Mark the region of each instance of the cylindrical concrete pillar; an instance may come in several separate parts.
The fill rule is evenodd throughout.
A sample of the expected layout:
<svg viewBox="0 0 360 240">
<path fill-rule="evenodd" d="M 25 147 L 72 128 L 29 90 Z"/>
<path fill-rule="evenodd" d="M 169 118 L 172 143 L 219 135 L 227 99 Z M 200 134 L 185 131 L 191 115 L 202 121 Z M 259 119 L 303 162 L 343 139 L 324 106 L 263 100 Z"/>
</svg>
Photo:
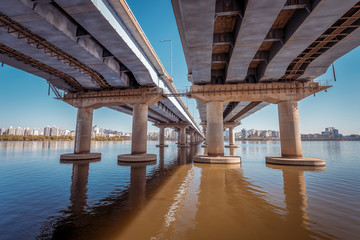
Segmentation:
<svg viewBox="0 0 360 240">
<path fill-rule="evenodd" d="M 195 136 L 194 132 L 191 132 L 190 135 L 190 143 L 193 144 L 195 143 Z"/>
<path fill-rule="evenodd" d="M 159 137 L 159 145 L 164 145 L 165 139 L 165 132 L 164 134 L 165 130 L 164 132 L 165 128 L 163 127 L 159 127 L 160 132 Z"/>
<path fill-rule="evenodd" d="M 235 140 L 234 127 L 229 127 L 229 144 L 230 146 L 234 146 L 235 144 Z"/>
<path fill-rule="evenodd" d="M 92 124 L 93 114 L 93 109 L 91 108 L 78 108 L 77 118 L 76 129 L 74 152 L 75 154 L 79 154 L 90 153 L 91 139 Z"/>
<path fill-rule="evenodd" d="M 131 154 L 145 154 L 147 151 L 147 129 L 148 109 L 148 105 L 146 104 L 135 104 L 134 107 L 133 112 L 132 133 L 132 139 Z"/>
<path fill-rule="evenodd" d="M 180 127 L 179 136 L 179 145 L 186 145 L 186 127 Z"/>
<path fill-rule="evenodd" d="M 280 133 L 281 149 L 282 157 L 302 157 L 302 153 L 301 138 L 299 126 L 298 104 L 297 101 L 286 101 L 278 103 L 279 125 L 280 129 Z"/>
<path fill-rule="evenodd" d="M 208 147 L 208 155 L 211 156 L 223 156 L 224 154 L 224 148 L 223 125 L 223 102 L 214 101 L 212 102 L 208 102 L 207 105 L 207 117 L 206 140 Z"/>
</svg>

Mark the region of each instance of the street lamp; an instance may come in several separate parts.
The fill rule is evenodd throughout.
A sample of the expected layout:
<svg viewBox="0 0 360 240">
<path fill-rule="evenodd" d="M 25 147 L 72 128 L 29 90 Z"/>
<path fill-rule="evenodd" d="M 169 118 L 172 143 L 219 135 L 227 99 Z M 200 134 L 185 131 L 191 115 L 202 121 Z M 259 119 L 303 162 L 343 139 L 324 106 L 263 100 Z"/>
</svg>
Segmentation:
<svg viewBox="0 0 360 240">
<path fill-rule="evenodd" d="M 173 80 L 172 69 L 172 40 L 160 40 L 160 42 L 170 42 L 170 63 L 171 67 L 170 65 L 171 69 L 170 70 L 171 80 Z"/>
</svg>

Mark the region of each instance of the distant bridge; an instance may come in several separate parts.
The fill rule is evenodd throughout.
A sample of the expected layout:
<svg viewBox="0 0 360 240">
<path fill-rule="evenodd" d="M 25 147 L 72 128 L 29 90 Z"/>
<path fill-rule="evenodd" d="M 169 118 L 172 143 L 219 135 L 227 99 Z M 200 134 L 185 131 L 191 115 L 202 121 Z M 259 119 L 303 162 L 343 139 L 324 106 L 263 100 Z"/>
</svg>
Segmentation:
<svg viewBox="0 0 360 240">
<path fill-rule="evenodd" d="M 63 90 L 69 94 L 79 93 L 75 96 L 94 93 L 102 95 L 110 92 L 122 93 L 121 101 L 114 101 L 110 104 L 102 104 L 100 99 L 92 98 L 92 105 L 76 105 L 79 109 L 75 153 L 89 153 L 90 149 L 88 128 L 92 121 L 92 109 L 105 106 L 115 110 L 129 114 L 140 113 L 141 124 L 133 123 L 133 129 L 141 130 L 137 135 L 133 132 L 134 137 L 138 142 L 146 136 L 147 132 L 143 125 L 149 120 L 155 123 L 165 123 L 169 126 L 180 128 L 181 144 L 186 145 L 186 129 L 197 133 L 199 140 L 203 135 L 181 98 L 177 94 L 176 89 L 142 30 L 125 1 L 111 0 L 92 1 L 88 0 L 69 1 L 65 0 L 48 1 L 38 0 L 3 0 L 0 5 L 0 61 L 7 64 L 46 79 L 58 96 L 57 89 Z M 153 99 L 148 99 L 144 89 L 153 89 L 157 94 Z M 144 147 L 144 142 L 136 144 L 142 146 L 132 152 L 141 153 L 146 153 L 146 138 Z M 130 91 L 133 96 L 124 97 L 124 93 Z M 83 127 L 85 121 L 88 126 Z M 174 94 L 168 96 L 164 94 Z"/>
</svg>

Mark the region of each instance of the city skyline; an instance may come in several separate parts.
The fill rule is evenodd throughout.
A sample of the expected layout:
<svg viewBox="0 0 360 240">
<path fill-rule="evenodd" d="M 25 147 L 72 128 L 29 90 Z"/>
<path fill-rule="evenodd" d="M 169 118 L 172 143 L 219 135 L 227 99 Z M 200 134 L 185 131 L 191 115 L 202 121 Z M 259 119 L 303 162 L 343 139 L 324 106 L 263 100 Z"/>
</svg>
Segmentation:
<svg viewBox="0 0 360 240">
<path fill-rule="evenodd" d="M 53 99 L 54 95 L 47 96 L 48 86 L 45 80 L 5 65 L 0 70 L 0 79 L 2 86 L 0 90 L 0 107 L 2 111 L 0 119 L 0 126 L 9 126 L 13 124 L 17 126 L 27 125 L 31 128 L 43 126 L 50 122 L 64 128 L 75 129 L 76 119 L 76 109 L 66 103 Z M 360 81 L 356 81 L 360 75 L 360 71 L 356 63 L 360 61 L 360 47 L 356 49 L 339 59 L 335 63 L 337 82 L 333 82 L 333 87 L 326 92 L 322 92 L 313 97 L 309 97 L 299 102 L 300 129 L 302 133 L 321 132 L 325 126 L 337 126 L 345 134 L 360 134 L 360 126 L 358 122 L 360 115 L 357 104 L 360 100 L 360 96 L 357 92 L 360 87 Z M 187 69 L 176 24 L 170 2 L 160 0 L 156 2 L 144 2 L 140 4 L 136 1 L 127 1 L 130 7 L 166 69 L 170 72 L 169 46 L 159 41 L 163 39 L 171 39 L 173 44 L 173 69 L 174 83 L 180 92 L 191 84 L 187 80 Z M 94 110 L 93 123 L 110 129 L 131 132 L 132 116 L 104 108 Z M 268 106 L 243 120 L 241 125 L 237 127 L 236 131 L 244 127 L 258 129 L 273 129 L 278 130 L 278 114 L 276 105 L 272 104 Z M 189 105 L 189 109 L 199 124 L 199 114 L 196 108 L 195 99 L 184 99 L 185 103 Z M 331 67 L 320 79 L 333 79 Z M 149 131 L 158 131 L 149 121 L 148 126 Z M 152 24 L 156 20 L 157 25 Z"/>
<path fill-rule="evenodd" d="M 33 132 L 37 131 L 37 134 L 28 134 L 31 135 L 40 135 L 51 136 L 51 132 L 57 132 L 56 136 L 67 135 L 75 135 L 75 129 L 66 129 L 59 127 L 55 127 L 57 126 L 53 124 L 51 128 L 49 124 L 45 127 L 36 128 L 22 127 L 23 126 L 13 127 L 12 125 L 8 127 L 4 127 L 0 126 L 0 135 L 9 134 L 19 135 L 15 132 L 21 130 L 20 136 L 21 135 L 26 135 L 26 131 L 33 131 Z M 316 134 L 323 135 L 334 135 L 334 137 L 342 136 L 341 131 L 334 127 L 326 127 L 322 129 L 326 131 L 306 133 L 301 132 L 301 135 L 312 135 Z M 254 135 L 260 135 L 264 132 L 277 132 L 278 135 L 280 130 L 268 129 L 249 129 L 244 128 L 234 131 L 234 133 L 244 135 L 244 130 L 249 136 L 251 131 L 253 135 L 255 132 L 259 132 Z M 125 132 L 109 129 L 104 128 L 96 125 L 93 125 L 92 129 L 92 133 L 98 134 L 105 133 L 113 132 L 114 133 L 119 133 L 122 135 L 131 136 L 131 132 Z M 170 134 L 170 132 L 176 131 L 172 128 L 165 128 L 165 136 Z M 159 131 L 148 131 L 149 134 L 159 133 Z M 228 135 L 228 130 L 224 131 L 224 135 Z M 355 133 L 351 133 L 347 135 L 360 135 Z M 11 134 L 10 132 L 9 128 L 11 130 Z"/>
</svg>

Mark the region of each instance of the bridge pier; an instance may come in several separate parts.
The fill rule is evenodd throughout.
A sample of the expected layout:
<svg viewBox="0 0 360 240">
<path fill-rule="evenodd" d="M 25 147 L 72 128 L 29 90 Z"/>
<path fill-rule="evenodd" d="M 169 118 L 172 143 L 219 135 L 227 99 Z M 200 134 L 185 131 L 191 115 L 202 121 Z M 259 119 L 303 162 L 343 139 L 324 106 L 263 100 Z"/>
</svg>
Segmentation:
<svg viewBox="0 0 360 240">
<path fill-rule="evenodd" d="M 224 124 L 229 130 L 229 145 L 225 146 L 227 148 L 239 148 L 239 146 L 236 146 L 235 143 L 235 137 L 234 128 L 239 125 L 241 124 L 238 122 L 225 122 Z"/>
<path fill-rule="evenodd" d="M 302 150 L 300 130 L 299 126 L 298 103 L 297 101 L 285 101 L 278 103 L 279 124 L 280 130 L 281 153 L 281 157 L 266 157 L 266 163 L 273 164 L 289 165 L 310 166 L 325 166 L 325 160 L 317 158 L 303 157 Z"/>
<path fill-rule="evenodd" d="M 159 129 L 159 144 L 155 146 L 158 147 L 167 147 L 169 146 L 165 144 L 165 129 L 166 127 L 159 125 L 154 124 L 156 125 L 154 126 L 157 126 Z"/>
<path fill-rule="evenodd" d="M 207 128 L 207 123 L 203 122 L 199 125 L 202 125 L 204 134 L 205 135 L 205 139 L 203 145 L 200 147 L 205 147 L 203 148 L 207 147 L 206 137 L 207 131 L 206 126 Z"/>
<path fill-rule="evenodd" d="M 240 163 L 240 157 L 236 156 L 224 156 L 224 146 L 223 127 L 224 127 L 222 110 L 223 111 L 223 101 L 210 101 L 206 103 L 207 111 L 207 131 L 206 137 L 207 145 L 207 156 L 203 155 L 194 157 L 194 162 L 205 163 Z"/>
<path fill-rule="evenodd" d="M 186 129 L 188 125 L 188 124 L 180 126 L 179 127 L 178 144 L 178 147 L 188 147 L 187 142 Z"/>
<path fill-rule="evenodd" d="M 147 154 L 147 131 L 148 109 L 148 104 L 142 103 L 135 103 L 133 110 L 132 133 L 131 154 L 124 154 L 118 156 L 118 162 L 138 162 L 155 161 L 157 158 L 156 154 Z"/>
<path fill-rule="evenodd" d="M 93 112 L 93 108 L 86 107 L 79 107 L 77 113 L 76 134 L 75 138 L 74 153 L 72 154 L 63 154 L 60 156 L 60 160 L 67 160 L 71 161 L 76 160 L 82 160 L 97 159 L 101 158 L 101 153 L 90 153 L 91 143 L 91 134 L 92 126 Z"/>
</svg>

